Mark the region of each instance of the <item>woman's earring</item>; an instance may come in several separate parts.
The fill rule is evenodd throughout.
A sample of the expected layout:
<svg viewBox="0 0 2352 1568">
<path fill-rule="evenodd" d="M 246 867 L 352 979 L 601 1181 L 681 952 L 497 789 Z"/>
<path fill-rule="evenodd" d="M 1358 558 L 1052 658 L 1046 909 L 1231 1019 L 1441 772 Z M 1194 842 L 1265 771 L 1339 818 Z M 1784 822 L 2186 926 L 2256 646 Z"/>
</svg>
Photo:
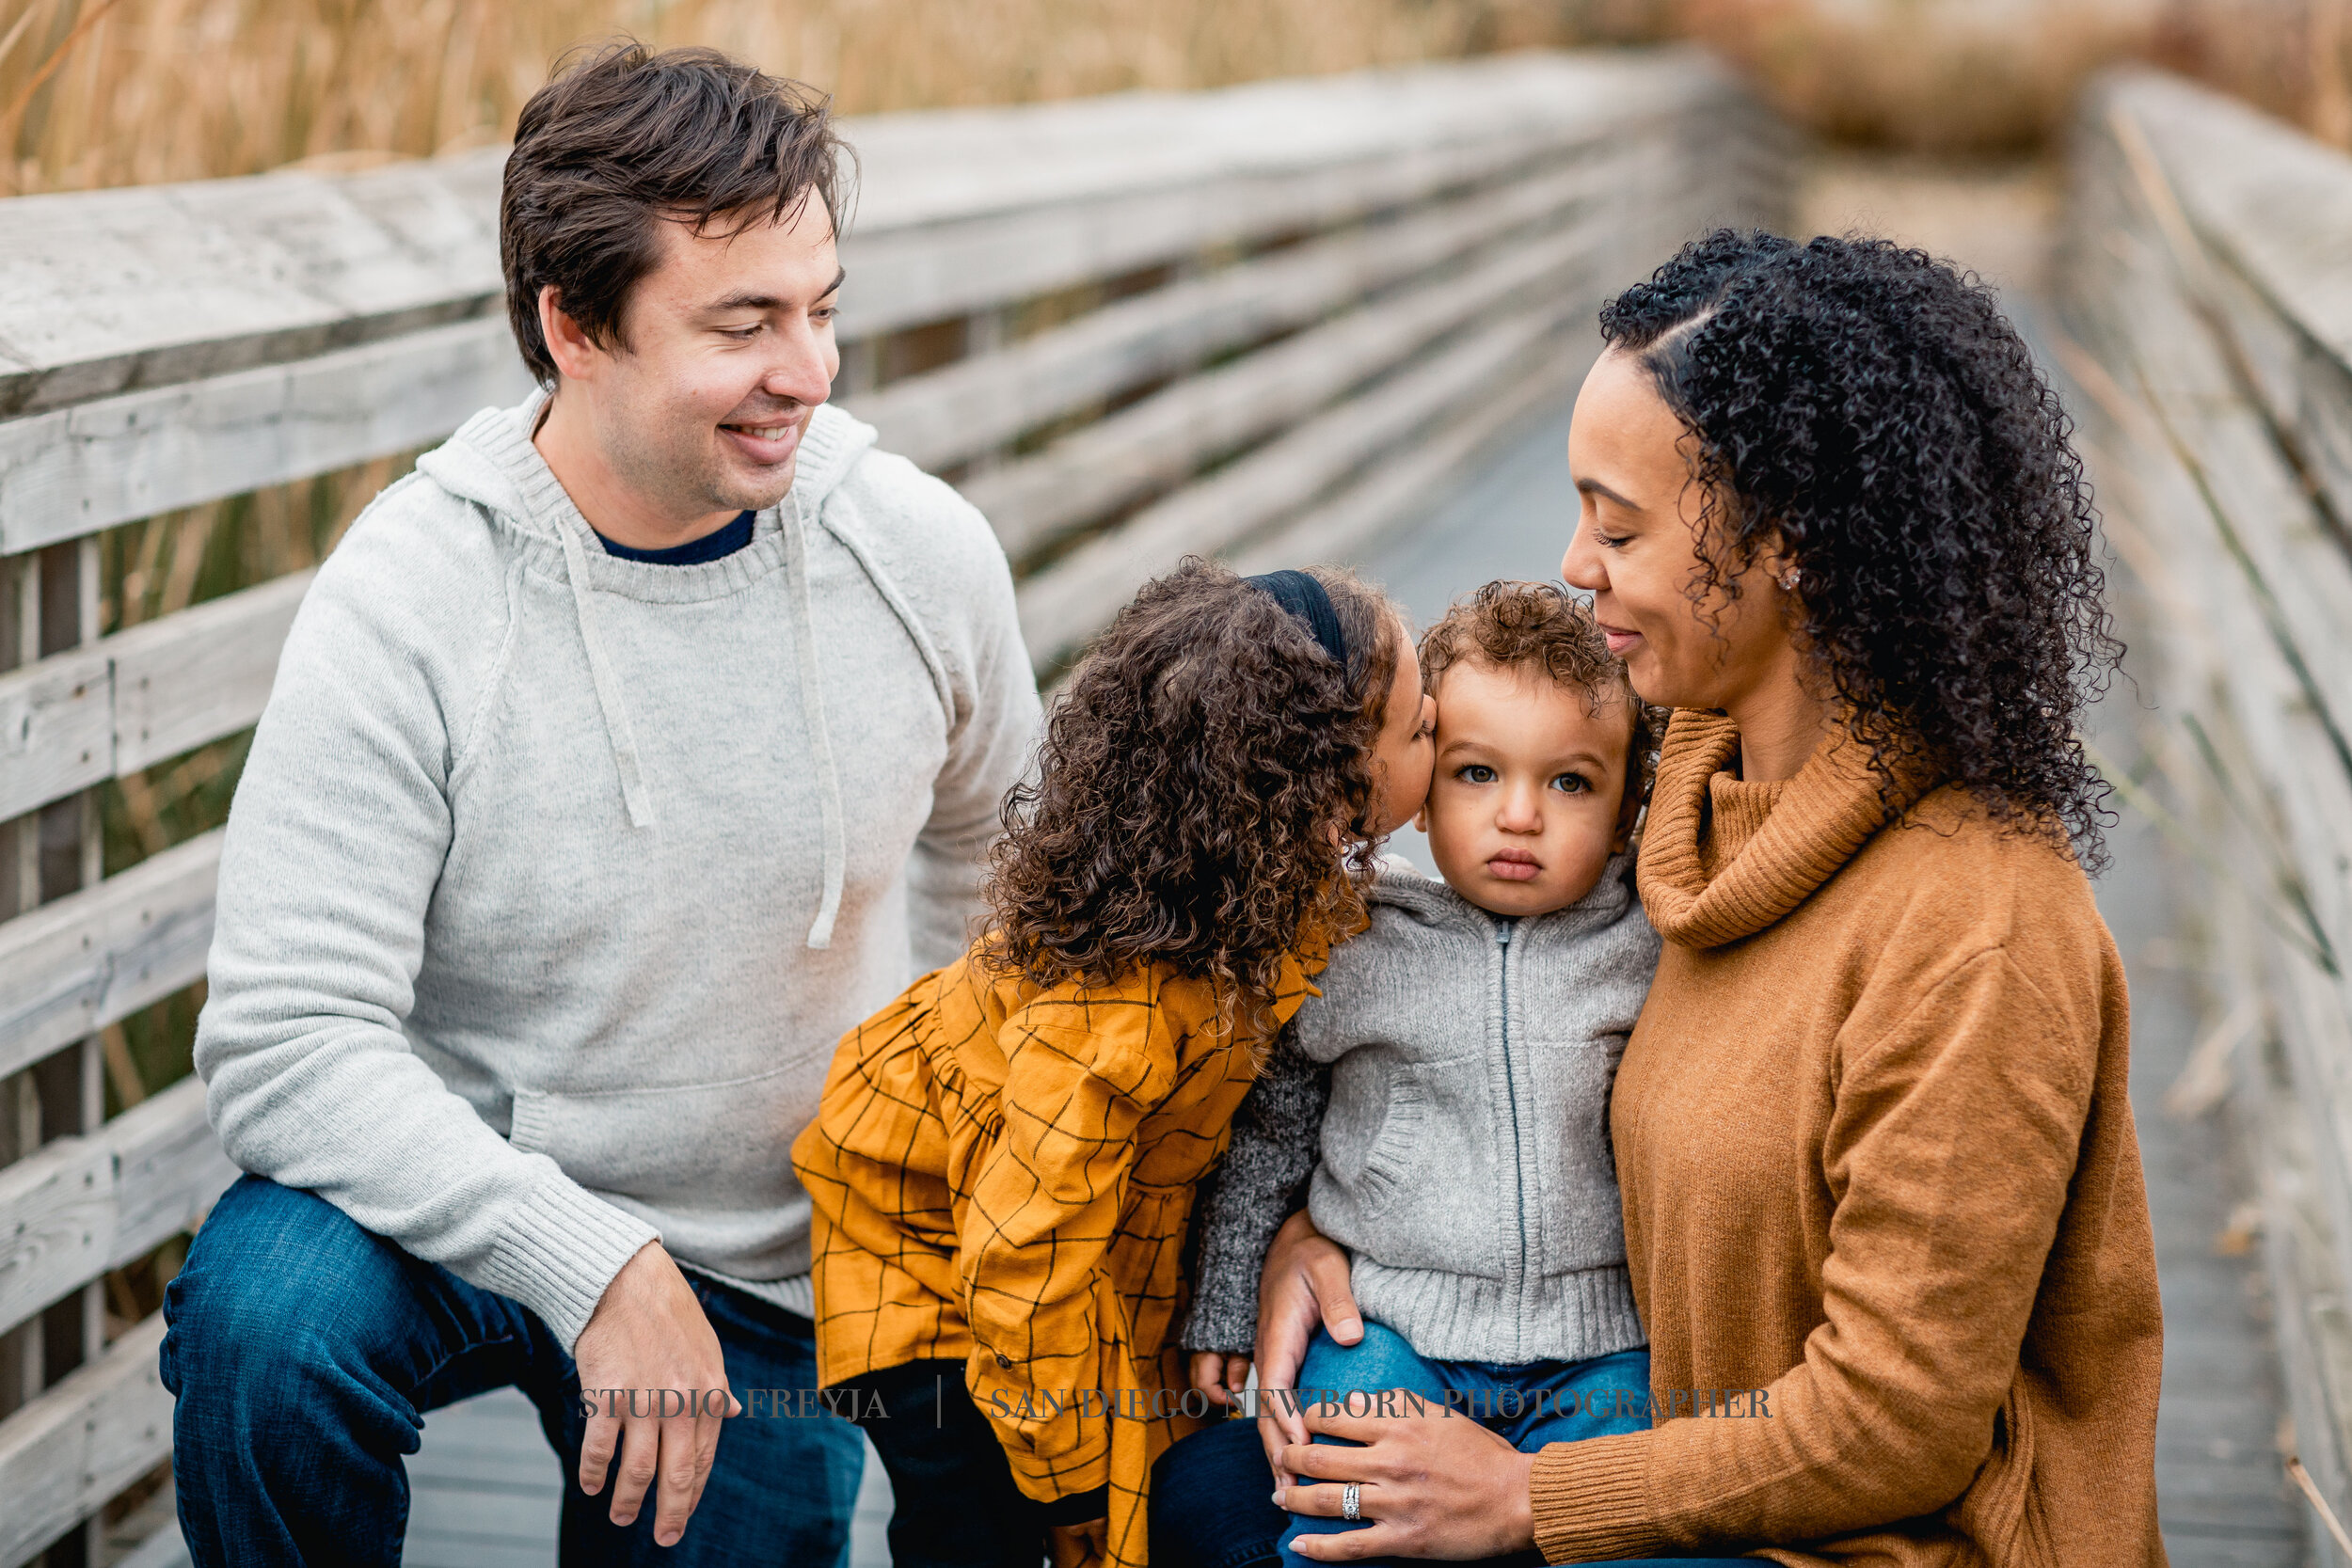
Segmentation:
<svg viewBox="0 0 2352 1568">
<path fill-rule="evenodd" d="M 1780 588 L 1786 593 L 1794 594 L 1797 590 L 1800 579 L 1800 574 L 1797 568 L 1792 566 L 1782 572 L 1776 579 Z"/>
</svg>

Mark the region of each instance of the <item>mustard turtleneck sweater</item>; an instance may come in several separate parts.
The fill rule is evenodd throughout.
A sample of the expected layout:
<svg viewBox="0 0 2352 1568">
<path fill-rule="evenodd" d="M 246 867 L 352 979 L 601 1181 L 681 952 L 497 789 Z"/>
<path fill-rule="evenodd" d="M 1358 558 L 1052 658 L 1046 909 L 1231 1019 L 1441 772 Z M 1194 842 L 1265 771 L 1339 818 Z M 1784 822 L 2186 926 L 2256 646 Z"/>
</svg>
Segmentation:
<svg viewBox="0 0 2352 1568">
<path fill-rule="evenodd" d="M 1853 747 L 1827 746 L 1787 784 L 1744 784 L 1734 775 L 1738 734 L 1726 718 L 1684 710 L 1669 728 L 1640 863 L 1641 892 L 1665 954 L 1613 1088 L 1612 1121 L 1633 1289 L 1650 1340 L 1657 1422 L 1649 1432 L 1550 1447 L 1536 1459 L 1533 1487 L 1537 1540 L 1552 1562 L 1749 1551 L 1788 1563 L 2162 1565 L 2153 1469 L 2162 1325 L 2145 1192 L 2126 1091 L 2128 1036 L 2124 973 L 2080 867 L 2051 843 L 1995 824 L 1958 787 L 1905 792 L 1894 823 Z M 1765 1389 L 1763 1400 L 1710 1400 L 1708 1389 Z"/>
</svg>

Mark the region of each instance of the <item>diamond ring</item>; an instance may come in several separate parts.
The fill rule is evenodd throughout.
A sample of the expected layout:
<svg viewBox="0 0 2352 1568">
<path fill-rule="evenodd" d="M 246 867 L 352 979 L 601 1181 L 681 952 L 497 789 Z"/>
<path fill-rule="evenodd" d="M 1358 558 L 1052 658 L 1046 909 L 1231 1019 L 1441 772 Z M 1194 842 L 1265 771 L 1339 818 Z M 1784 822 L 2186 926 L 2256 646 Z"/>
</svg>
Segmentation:
<svg viewBox="0 0 2352 1568">
<path fill-rule="evenodd" d="M 1360 1522 L 1360 1492 L 1359 1483 L 1345 1483 L 1342 1495 L 1341 1516 L 1345 1522 Z"/>
</svg>

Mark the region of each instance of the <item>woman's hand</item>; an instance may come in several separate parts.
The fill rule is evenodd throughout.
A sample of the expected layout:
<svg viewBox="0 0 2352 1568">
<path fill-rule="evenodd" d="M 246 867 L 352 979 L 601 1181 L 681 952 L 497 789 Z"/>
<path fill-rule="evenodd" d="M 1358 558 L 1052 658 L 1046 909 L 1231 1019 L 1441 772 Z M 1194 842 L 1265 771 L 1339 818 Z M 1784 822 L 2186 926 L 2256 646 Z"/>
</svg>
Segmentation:
<svg viewBox="0 0 2352 1568">
<path fill-rule="evenodd" d="M 1374 1522 L 1369 1528 L 1330 1534 L 1300 1533 L 1291 1544 L 1302 1558 L 1343 1562 L 1367 1558 L 1478 1560 L 1533 1546 L 1532 1474 L 1534 1455 L 1520 1452 L 1472 1418 L 1436 1408 L 1415 1416 L 1354 1417 L 1333 1407 L 1306 1414 L 1308 1431 L 1361 1443 L 1360 1449 L 1327 1445 L 1288 1447 L 1274 1461 L 1277 1473 L 1307 1474 L 1326 1482 L 1359 1483 L 1360 1517 Z M 1295 1513 L 1334 1518 L 1341 1516 L 1343 1484 L 1302 1486 L 1284 1482 L 1275 1491 L 1275 1503 Z"/>
<path fill-rule="evenodd" d="M 1071 1526 L 1052 1526 L 1048 1528 L 1048 1547 L 1052 1568 L 1078 1568 L 1104 1562 L 1107 1555 L 1107 1517 Z"/>
<path fill-rule="evenodd" d="M 1216 1352 L 1197 1352 L 1190 1360 L 1190 1379 L 1192 1386 L 1204 1392 L 1213 1402 L 1230 1408 L 1237 1404 L 1239 1392 L 1246 1386 L 1252 1358 L 1246 1355 L 1230 1355 Z"/>
<path fill-rule="evenodd" d="M 1348 1259 L 1344 1250 L 1319 1233 L 1302 1210 L 1286 1219 L 1270 1245 L 1262 1271 L 1256 1359 L 1259 1374 L 1259 1426 L 1278 1487 L 1290 1480 L 1279 1456 L 1285 1446 L 1307 1443 L 1309 1433 L 1298 1410 L 1268 1396 L 1268 1390 L 1295 1391 L 1304 1356 L 1318 1324 L 1342 1345 L 1354 1345 L 1362 1338 L 1362 1322 L 1350 1288 Z"/>
</svg>

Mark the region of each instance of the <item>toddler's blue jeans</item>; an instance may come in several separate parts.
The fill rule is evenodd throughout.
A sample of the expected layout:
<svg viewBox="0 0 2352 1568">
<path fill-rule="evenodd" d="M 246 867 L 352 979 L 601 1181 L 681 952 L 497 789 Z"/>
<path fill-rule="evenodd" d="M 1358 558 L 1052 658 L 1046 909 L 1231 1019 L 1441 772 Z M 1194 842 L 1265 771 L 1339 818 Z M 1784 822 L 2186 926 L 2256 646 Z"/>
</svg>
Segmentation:
<svg viewBox="0 0 2352 1568">
<path fill-rule="evenodd" d="M 1629 1351 L 1576 1362 L 1544 1361 L 1518 1364 L 1434 1360 L 1421 1356 L 1402 1336 L 1375 1323 L 1367 1323 L 1361 1341 L 1344 1347 L 1319 1329 L 1303 1362 L 1298 1381 L 1300 1400 L 1337 1403 L 1348 1393 L 1401 1390 L 1417 1396 L 1431 1408 L 1450 1409 L 1496 1432 L 1521 1451 L 1533 1451 L 1549 1444 L 1649 1429 L 1647 1351 Z M 1370 1523 L 1295 1514 L 1279 1541 L 1282 1568 L 1311 1568 L 1290 1545 L 1300 1534 L 1359 1530 Z M 1347 1446 L 1344 1439 L 1317 1435 L 1315 1443 Z M 1367 1402 L 1355 1399 L 1349 1408 L 1363 1413 Z M 1301 1476 L 1299 1484 L 1322 1484 Z"/>
</svg>

